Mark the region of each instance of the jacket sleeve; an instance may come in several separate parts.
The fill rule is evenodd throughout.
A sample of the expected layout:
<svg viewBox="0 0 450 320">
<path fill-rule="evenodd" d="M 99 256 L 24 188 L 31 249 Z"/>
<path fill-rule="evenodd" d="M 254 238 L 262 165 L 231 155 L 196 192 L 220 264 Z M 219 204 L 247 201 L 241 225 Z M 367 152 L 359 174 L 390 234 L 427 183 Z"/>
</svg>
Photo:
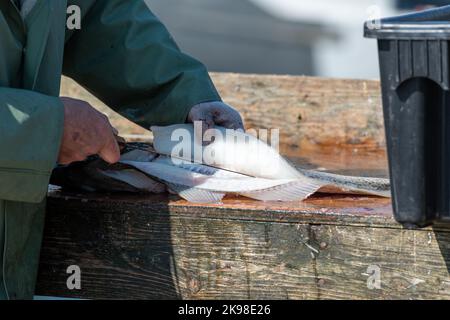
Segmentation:
<svg viewBox="0 0 450 320">
<path fill-rule="evenodd" d="M 66 39 L 63 73 L 72 78 L 113 109 L 125 117 L 147 129 L 152 125 L 166 125 L 185 122 L 190 109 L 195 104 L 220 99 L 204 65 L 180 51 L 168 31 L 149 9 L 143 0 L 122 0 L 94 1 L 77 2 L 81 6 L 83 17 L 81 24 L 81 29 L 71 33 Z"/>
<path fill-rule="evenodd" d="M 51 171 L 56 165 L 63 128 L 64 116 L 64 111 L 62 103 L 59 98 L 25 90 L 0 87 L 0 199 L 23 202 L 37 203 L 42 201 L 46 195 Z"/>
</svg>

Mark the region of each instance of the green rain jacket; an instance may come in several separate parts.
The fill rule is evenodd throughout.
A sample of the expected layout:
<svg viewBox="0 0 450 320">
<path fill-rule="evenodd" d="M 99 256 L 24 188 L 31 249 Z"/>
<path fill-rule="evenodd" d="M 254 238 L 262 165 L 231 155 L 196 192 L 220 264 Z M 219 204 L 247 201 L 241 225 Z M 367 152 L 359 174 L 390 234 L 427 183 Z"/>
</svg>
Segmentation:
<svg viewBox="0 0 450 320">
<path fill-rule="evenodd" d="M 56 163 L 62 134 L 64 117 L 63 106 L 59 98 L 61 73 L 71 77 L 120 114 L 147 128 L 151 125 L 165 125 L 184 122 L 191 107 L 198 103 L 220 99 L 203 65 L 180 51 L 166 29 L 151 12 L 142 0 L 39 0 L 24 21 L 12 0 L 0 0 L 0 299 L 29 299 L 33 296 L 37 273 L 44 221 L 46 195 L 50 174 Z M 78 5 L 81 9 L 81 30 L 67 30 L 66 25 L 66 11 L 68 5 Z"/>
</svg>

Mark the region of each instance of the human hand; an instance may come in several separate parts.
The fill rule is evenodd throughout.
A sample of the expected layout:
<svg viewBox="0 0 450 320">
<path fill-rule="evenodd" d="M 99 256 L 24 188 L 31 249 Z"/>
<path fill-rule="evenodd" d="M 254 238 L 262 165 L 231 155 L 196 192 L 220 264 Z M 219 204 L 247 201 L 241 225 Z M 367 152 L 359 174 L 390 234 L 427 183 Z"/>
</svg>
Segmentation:
<svg viewBox="0 0 450 320">
<path fill-rule="evenodd" d="M 86 159 L 88 156 L 97 154 L 105 161 L 111 163 L 117 162 L 120 158 L 120 152 L 118 144 L 115 138 L 115 134 L 117 134 L 117 130 L 112 127 L 107 117 L 95 109 L 88 103 L 84 101 L 65 97 L 61 97 L 64 107 L 64 130 L 58 160 L 58 164 L 68 164 Z"/>
<path fill-rule="evenodd" d="M 193 123 L 196 121 L 202 121 L 204 131 L 214 127 L 214 125 L 221 126 L 230 129 L 240 129 L 244 130 L 243 121 L 239 112 L 230 106 L 220 101 L 216 101 L 212 102 L 201 103 L 196 105 L 190 110 L 187 120 Z"/>
</svg>

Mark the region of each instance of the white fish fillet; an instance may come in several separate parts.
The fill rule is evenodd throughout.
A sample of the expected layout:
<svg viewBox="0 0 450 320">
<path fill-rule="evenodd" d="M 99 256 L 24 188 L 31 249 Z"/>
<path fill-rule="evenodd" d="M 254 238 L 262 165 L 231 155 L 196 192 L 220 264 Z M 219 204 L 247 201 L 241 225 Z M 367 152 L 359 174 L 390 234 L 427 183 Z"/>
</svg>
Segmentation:
<svg viewBox="0 0 450 320">
<path fill-rule="evenodd" d="M 156 178 L 166 183 L 174 191 L 187 200 L 193 202 L 217 202 L 221 200 L 226 193 L 243 195 L 247 197 L 265 201 L 289 201 L 302 200 L 317 191 L 322 186 L 309 178 L 299 179 L 276 179 L 278 180 L 251 177 L 227 171 L 196 164 L 187 164 L 177 165 L 171 164 L 171 160 L 163 157 L 161 161 L 158 159 L 152 162 L 120 161 L 134 167 L 148 175 Z"/>
<path fill-rule="evenodd" d="M 191 162 L 202 163 L 211 166 L 236 172 L 255 177 L 271 179 L 293 179 L 300 178 L 303 176 L 283 158 L 276 150 L 257 138 L 243 132 L 216 127 L 216 135 L 213 143 L 207 146 L 202 146 L 200 142 L 194 140 L 194 126 L 191 124 L 180 124 L 164 127 L 153 126 L 151 129 L 154 136 L 153 145 L 157 153 L 185 160 Z M 191 147 L 183 149 L 184 153 L 178 152 L 183 145 L 179 141 L 187 138 L 191 140 L 186 146 Z"/>
<path fill-rule="evenodd" d="M 295 201 L 305 199 L 322 187 L 322 184 L 316 182 L 312 179 L 303 177 L 300 179 L 296 179 L 291 182 L 284 182 L 280 179 L 274 180 L 277 181 L 277 185 L 268 188 L 260 189 L 256 186 L 253 191 L 240 192 L 238 194 L 261 201 Z M 242 179 L 245 184 L 255 180 L 253 177 L 233 172 L 193 163 L 183 162 L 177 166 L 193 172 L 200 173 L 217 178 L 221 178 L 227 181 L 232 178 L 235 179 Z M 163 163 L 169 165 L 174 165 L 171 158 L 167 157 L 160 157 L 154 162 Z"/>
<path fill-rule="evenodd" d="M 198 188 L 192 188 L 176 184 L 167 183 L 167 185 L 171 191 L 177 194 L 181 197 L 190 202 L 195 203 L 217 203 L 221 202 L 224 197 L 225 197 L 226 193 L 224 193 L 209 191 Z"/>
<path fill-rule="evenodd" d="M 158 153 L 170 156 L 172 160 L 182 159 L 194 166 L 199 162 L 215 167 L 255 177 L 277 180 L 282 179 L 294 179 L 302 182 L 306 190 L 314 189 L 310 185 L 320 185 L 319 191 L 330 191 L 342 193 L 368 194 L 386 197 L 390 197 L 389 179 L 345 176 L 310 170 L 298 170 L 287 161 L 274 149 L 255 137 L 240 131 L 234 131 L 218 127 L 214 128 L 218 134 L 215 138 L 213 143 L 205 147 L 194 139 L 194 126 L 190 124 L 180 124 L 164 127 L 152 127 L 154 138 L 154 148 Z M 285 199 L 294 197 L 284 189 L 275 189 L 262 193 L 256 194 L 243 194 L 261 200 L 269 200 L 273 198 L 280 198 Z M 190 148 L 179 148 L 185 146 L 179 142 L 188 139 Z M 232 133 L 232 139 L 227 139 L 227 133 Z M 210 153 L 215 156 L 205 159 Z"/>
<path fill-rule="evenodd" d="M 302 183 L 303 181 L 288 179 L 281 179 L 275 180 L 260 178 L 248 177 L 247 179 L 237 178 L 219 178 L 212 175 L 207 175 L 200 173 L 194 172 L 175 166 L 171 166 L 154 162 L 146 162 L 122 161 L 122 163 L 130 165 L 147 174 L 169 183 L 173 183 L 189 187 L 194 187 L 206 190 L 230 193 L 242 193 L 268 189 L 282 185 L 295 184 Z"/>
</svg>

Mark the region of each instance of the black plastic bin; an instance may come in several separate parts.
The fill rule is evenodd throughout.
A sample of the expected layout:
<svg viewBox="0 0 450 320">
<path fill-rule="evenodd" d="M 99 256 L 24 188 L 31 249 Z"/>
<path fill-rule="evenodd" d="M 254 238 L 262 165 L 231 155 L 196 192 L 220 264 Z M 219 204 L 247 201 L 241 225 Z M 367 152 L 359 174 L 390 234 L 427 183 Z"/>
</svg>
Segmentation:
<svg viewBox="0 0 450 320">
<path fill-rule="evenodd" d="M 401 16 L 365 22 L 365 37 L 378 38 L 378 44 L 384 116 L 395 219 L 407 228 L 423 227 L 438 222 L 450 223 L 450 47 L 450 5 L 438 8 Z"/>
</svg>

